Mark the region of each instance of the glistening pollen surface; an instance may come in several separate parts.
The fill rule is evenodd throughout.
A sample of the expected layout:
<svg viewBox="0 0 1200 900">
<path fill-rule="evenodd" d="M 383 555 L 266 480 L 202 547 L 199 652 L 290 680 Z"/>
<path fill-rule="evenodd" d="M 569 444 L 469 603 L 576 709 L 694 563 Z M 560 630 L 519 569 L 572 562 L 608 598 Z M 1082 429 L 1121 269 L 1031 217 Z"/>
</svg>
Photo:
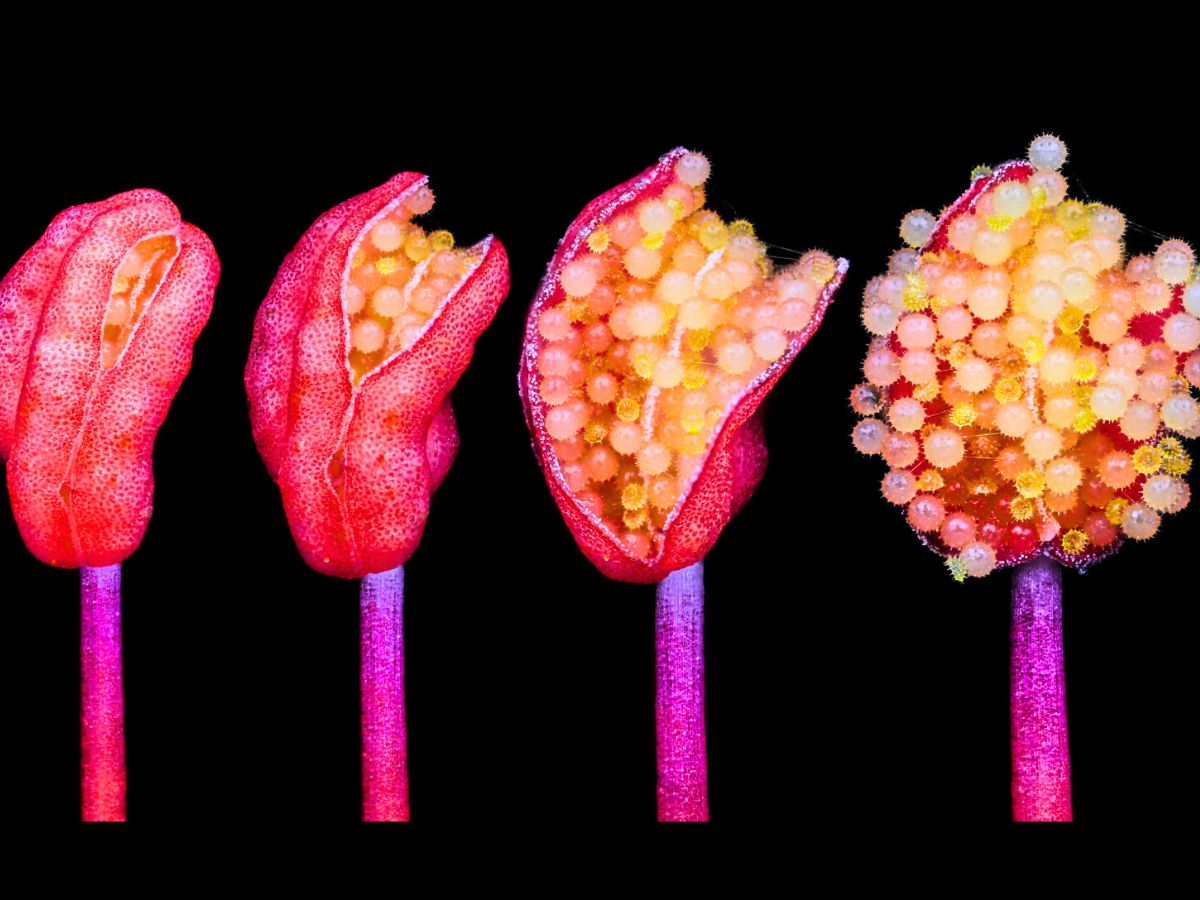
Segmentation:
<svg viewBox="0 0 1200 900">
<path fill-rule="evenodd" d="M 844 264 L 816 250 L 778 270 L 749 221 L 726 221 L 705 206 L 710 164 L 701 153 L 673 150 L 642 176 L 593 201 L 568 232 L 530 315 L 521 385 L 538 441 L 557 498 L 564 487 L 573 507 L 583 511 L 612 543 L 613 553 L 572 527 L 586 553 L 612 576 L 645 581 L 697 560 L 681 554 L 668 558 L 668 534 L 677 526 L 679 510 L 708 475 L 707 466 L 733 411 L 745 402 L 748 418 L 766 391 L 815 328 L 844 272 Z M 686 525 L 696 548 L 709 544 L 761 475 L 766 455 L 757 421 L 747 426 L 726 481 L 712 493 L 713 513 Z"/>
<path fill-rule="evenodd" d="M 1162 515 L 1184 509 L 1191 496 L 1184 477 L 1192 462 L 1180 439 L 1200 436 L 1200 353 L 1200 289 L 1193 250 L 1182 240 L 1164 240 L 1148 255 L 1126 255 L 1126 218 L 1112 206 L 1071 198 L 1062 172 L 1067 150 L 1058 138 L 1045 134 L 1031 144 L 1028 159 L 978 171 L 969 190 L 937 219 L 921 209 L 905 215 L 899 232 L 907 247 L 894 254 L 887 273 L 869 281 L 864 292 L 862 319 L 873 336 L 862 368 L 866 380 L 851 391 L 851 404 L 861 417 L 851 439 L 861 453 L 881 456 L 890 468 L 881 481 L 884 498 L 904 509 L 908 522 L 931 548 L 943 555 L 958 581 L 1043 554 L 1078 568 L 1113 552 L 1124 538 L 1147 540 L 1158 531 Z"/>
</svg>

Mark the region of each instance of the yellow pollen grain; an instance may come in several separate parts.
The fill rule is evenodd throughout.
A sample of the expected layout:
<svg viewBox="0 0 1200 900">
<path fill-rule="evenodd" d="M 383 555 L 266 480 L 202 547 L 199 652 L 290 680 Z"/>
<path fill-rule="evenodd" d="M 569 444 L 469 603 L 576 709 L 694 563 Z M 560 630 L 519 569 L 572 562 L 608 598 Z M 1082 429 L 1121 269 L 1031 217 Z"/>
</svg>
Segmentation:
<svg viewBox="0 0 1200 900">
<path fill-rule="evenodd" d="M 1179 454 L 1163 461 L 1162 466 L 1162 470 L 1169 474 L 1177 476 L 1182 476 L 1188 473 L 1191 467 L 1192 460 L 1189 454 L 1181 451 Z"/>
<path fill-rule="evenodd" d="M 953 344 L 950 349 L 948 359 L 952 366 L 957 368 L 969 359 L 974 356 L 972 349 L 967 343 L 959 341 Z"/>
<path fill-rule="evenodd" d="M 587 239 L 587 244 L 590 250 L 595 253 L 602 253 L 608 248 L 610 239 L 607 227 L 602 225 L 593 230 Z"/>
<path fill-rule="evenodd" d="M 1095 363 L 1091 358 L 1085 357 L 1080 357 L 1075 361 L 1072 373 L 1073 377 L 1077 382 L 1084 383 L 1092 381 L 1097 376 L 1097 368 Z"/>
<path fill-rule="evenodd" d="M 707 377 L 702 367 L 698 365 L 690 365 L 685 368 L 683 379 L 683 386 L 690 390 L 695 390 L 705 386 L 707 382 Z"/>
<path fill-rule="evenodd" d="M 596 420 L 591 420 L 586 425 L 583 432 L 584 439 L 589 443 L 597 443 L 602 441 L 606 438 L 608 431 L 607 427 L 603 422 Z"/>
<path fill-rule="evenodd" d="M 628 510 L 638 510 L 644 508 L 647 498 L 647 490 L 641 482 L 632 482 L 623 487 L 621 498 L 623 507 Z"/>
<path fill-rule="evenodd" d="M 1106 517 L 1111 524 L 1118 525 L 1121 523 L 1125 511 L 1130 504 L 1127 499 L 1118 497 L 1111 500 L 1106 504 L 1105 511 Z"/>
<path fill-rule="evenodd" d="M 1080 434 L 1084 434 L 1095 428 L 1099 420 L 1097 416 L 1089 408 L 1076 413 L 1072 422 L 1072 427 L 1074 431 Z"/>
<path fill-rule="evenodd" d="M 1164 461 L 1172 460 L 1185 453 L 1182 443 L 1177 438 L 1169 437 L 1158 442 L 1157 447 Z"/>
<path fill-rule="evenodd" d="M 1018 378 L 1011 376 L 1007 376 L 998 380 L 993 389 L 993 395 L 997 401 L 1003 404 L 1014 403 L 1022 397 L 1023 391 L 1021 383 Z"/>
<path fill-rule="evenodd" d="M 1083 311 L 1078 307 L 1074 306 L 1070 306 L 1057 318 L 1057 326 L 1062 332 L 1074 334 L 1083 326 L 1085 316 Z"/>
<path fill-rule="evenodd" d="M 812 261 L 810 268 L 809 276 L 819 284 L 827 284 L 834 276 L 836 272 L 836 265 L 831 258 L 822 257 Z"/>
<path fill-rule="evenodd" d="M 700 228 L 697 236 L 704 248 L 710 252 L 720 249 L 728 242 L 728 232 L 726 226 L 718 219 L 705 222 Z"/>
<path fill-rule="evenodd" d="M 1027 362 L 1032 363 L 1036 363 L 1041 359 L 1045 352 L 1045 345 L 1042 339 L 1035 335 L 1026 339 L 1023 346 L 1023 355 Z"/>
<path fill-rule="evenodd" d="M 1035 506 L 1031 499 L 1024 497 L 1018 497 L 1013 500 L 1010 505 L 1010 513 L 1013 519 L 1017 521 L 1025 521 L 1033 517 Z"/>
<path fill-rule="evenodd" d="M 632 531 L 636 531 L 642 528 L 647 524 L 649 517 L 645 508 L 641 508 L 634 510 L 628 510 L 624 512 L 622 520 L 626 528 Z"/>
<path fill-rule="evenodd" d="M 1088 539 L 1085 533 L 1077 529 L 1073 529 L 1066 532 L 1062 537 L 1061 543 L 1064 551 L 1069 554 L 1075 555 L 1080 553 L 1088 546 Z"/>
<path fill-rule="evenodd" d="M 1013 251 L 1011 258 L 1011 265 L 1018 265 L 1022 266 L 1028 263 L 1032 257 L 1035 249 L 1034 245 L 1031 243 L 1022 246 Z"/>
<path fill-rule="evenodd" d="M 1043 493 L 1045 484 L 1043 476 L 1038 472 L 1034 470 L 1027 470 L 1019 475 L 1016 480 L 1016 487 L 1018 491 L 1023 497 L 1030 498 L 1035 498 L 1039 496 Z"/>
<path fill-rule="evenodd" d="M 902 298 L 906 308 L 916 311 L 923 310 L 929 306 L 926 281 L 919 272 L 911 272 L 906 274 L 906 285 L 902 291 Z"/>
<path fill-rule="evenodd" d="M 583 323 L 588 318 L 589 308 L 585 302 L 577 300 L 573 298 L 569 298 L 561 304 L 561 308 L 566 312 L 572 323 Z"/>
<path fill-rule="evenodd" d="M 960 428 L 967 427 L 974 423 L 978 413 L 970 403 L 956 405 L 952 410 L 949 417 L 952 424 Z"/>
<path fill-rule="evenodd" d="M 945 564 L 951 575 L 954 580 L 959 583 L 964 582 L 968 574 L 967 566 L 959 557 L 955 556 L 945 560 Z"/>
<path fill-rule="evenodd" d="M 1141 446 L 1133 453 L 1133 464 L 1136 471 L 1144 475 L 1150 475 L 1156 473 L 1162 466 L 1162 456 L 1157 447 L 1149 446 Z"/>
</svg>

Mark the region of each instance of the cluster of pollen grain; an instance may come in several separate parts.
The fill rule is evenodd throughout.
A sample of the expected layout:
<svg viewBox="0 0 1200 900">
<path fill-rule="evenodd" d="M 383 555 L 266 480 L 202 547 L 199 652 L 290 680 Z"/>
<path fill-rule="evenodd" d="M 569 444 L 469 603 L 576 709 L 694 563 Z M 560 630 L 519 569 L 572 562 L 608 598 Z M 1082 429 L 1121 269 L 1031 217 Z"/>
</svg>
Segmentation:
<svg viewBox="0 0 1200 900">
<path fill-rule="evenodd" d="M 423 183 L 388 211 L 386 215 L 371 222 L 352 248 L 349 275 L 343 294 L 343 308 L 349 324 L 350 368 L 356 384 L 385 360 L 415 342 L 442 303 L 479 261 L 472 249 L 456 249 L 453 235 L 447 231 L 426 232 L 411 219 L 428 211 L 433 207 L 433 193 Z"/>
<path fill-rule="evenodd" d="M 873 336 L 864 364 L 865 382 L 852 390 L 851 404 L 862 417 L 853 432 L 853 444 L 863 453 L 881 455 L 890 467 L 881 484 L 885 499 L 906 508 L 909 522 L 949 559 L 956 578 L 987 574 L 997 563 L 1026 557 L 1040 546 L 1055 545 L 1069 558 L 1087 559 L 1123 536 L 1143 540 L 1155 534 L 1162 516 L 1187 505 L 1190 460 L 1178 437 L 1200 437 L 1200 408 L 1193 389 L 1200 386 L 1200 291 L 1193 250 L 1181 240 L 1164 240 L 1152 255 L 1125 257 L 1125 218 L 1114 208 L 1070 198 L 1060 168 L 1067 155 L 1060 139 L 1043 135 L 1029 149 L 1033 172 L 995 182 L 946 225 L 944 246 L 922 251 L 935 232 L 935 218 L 921 210 L 907 215 L 900 228 L 908 248 L 894 254 L 888 272 L 867 283 L 862 320 Z"/>
<path fill-rule="evenodd" d="M 172 234 L 152 236 L 139 242 L 127 252 L 115 272 L 109 301 L 104 322 L 101 346 L 101 365 L 107 369 L 116 365 L 122 351 L 130 339 L 137 322 L 157 290 L 178 252 L 178 242 Z"/>
<path fill-rule="evenodd" d="M 547 406 L 545 423 L 565 480 L 578 501 L 601 517 L 634 556 L 647 558 L 656 550 L 666 518 L 704 459 L 710 441 L 728 409 L 755 377 L 787 352 L 792 337 L 810 323 L 820 292 L 837 271 L 833 258 L 815 250 L 776 274 L 749 222 L 727 222 L 704 207 L 704 187 L 710 165 L 700 153 L 688 153 L 676 162 L 673 182 L 652 196 L 644 196 L 592 230 L 585 246 L 559 270 L 560 301 L 540 312 L 537 390 Z"/>
</svg>

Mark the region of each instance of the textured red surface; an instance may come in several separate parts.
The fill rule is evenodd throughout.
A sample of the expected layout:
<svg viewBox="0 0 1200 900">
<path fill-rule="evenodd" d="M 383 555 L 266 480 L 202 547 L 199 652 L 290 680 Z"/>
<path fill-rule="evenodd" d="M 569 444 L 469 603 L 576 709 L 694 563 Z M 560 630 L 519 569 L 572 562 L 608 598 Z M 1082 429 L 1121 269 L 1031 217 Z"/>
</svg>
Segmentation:
<svg viewBox="0 0 1200 900">
<path fill-rule="evenodd" d="M 645 560 L 632 556 L 597 516 L 579 505 L 562 476 L 544 420 L 546 406 L 538 390 L 537 352 L 542 342 L 536 324 L 543 308 L 561 303 L 564 298 L 558 273 L 583 247 L 592 230 L 666 187 L 674 179 L 673 166 L 686 149 L 676 148 L 638 176 L 614 188 L 589 203 L 568 229 L 550 264 L 528 315 L 519 381 L 520 391 L 534 447 L 552 494 L 568 526 L 584 554 L 604 574 L 617 580 L 641 583 L 658 583 L 669 573 L 700 561 L 712 546 L 728 521 L 746 503 L 765 472 L 767 452 L 758 411 L 763 399 L 819 325 L 827 307 L 844 278 L 847 265 L 842 261 L 815 306 L 811 322 L 790 344 L 788 350 L 752 384 L 732 408 L 712 442 L 705 463 L 669 517 L 660 555 Z"/>
<path fill-rule="evenodd" d="M 134 190 L 100 202 L 71 207 L 56 217 L 40 240 L 18 262 L 0 284 L 0 455 L 7 458 L 7 479 L 14 513 L 27 547 L 40 559 L 58 567 L 107 566 L 124 560 L 139 545 L 151 515 L 153 487 L 151 459 L 154 438 L 191 363 L 192 346 L 208 318 L 219 271 L 217 255 L 203 231 L 181 221 L 178 210 L 166 196 L 153 190 Z M 101 339 L 116 268 L 130 248 L 146 237 L 169 233 L 179 241 L 179 252 L 141 317 L 119 362 L 108 370 L 101 366 Z"/>
<path fill-rule="evenodd" d="M 448 395 L 472 357 L 474 342 L 493 318 L 509 287 L 508 257 L 499 241 L 490 236 L 480 244 L 482 259 L 435 315 L 422 337 L 355 385 L 351 382 L 342 288 L 351 247 L 374 215 L 426 181 L 423 174 L 400 173 L 381 186 L 342 203 L 319 218 L 288 255 L 258 313 L 245 379 L 255 440 L 269 472 L 278 483 L 293 536 L 307 564 L 322 573 L 353 578 L 402 566 L 418 546 L 428 513 L 430 497 L 448 471 L 459 445 Z M 334 486 L 330 466 L 341 466 L 344 480 Z"/>
</svg>

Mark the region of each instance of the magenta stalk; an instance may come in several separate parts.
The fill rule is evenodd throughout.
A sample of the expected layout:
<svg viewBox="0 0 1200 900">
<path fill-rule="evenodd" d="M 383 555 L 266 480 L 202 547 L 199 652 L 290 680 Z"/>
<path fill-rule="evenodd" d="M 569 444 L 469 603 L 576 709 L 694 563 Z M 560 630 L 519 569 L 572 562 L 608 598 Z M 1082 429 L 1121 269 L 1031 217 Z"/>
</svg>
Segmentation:
<svg viewBox="0 0 1200 900">
<path fill-rule="evenodd" d="M 1010 688 L 1011 692 L 1012 800 L 1014 822 L 1064 822 L 1072 820 L 1069 752 L 1066 711 L 1062 624 L 1061 571 L 1057 562 L 1041 556 L 1013 570 L 1012 599 Z"/>
<path fill-rule="evenodd" d="M 385 572 L 366 575 L 360 582 L 360 671 L 362 746 L 363 822 L 397 822 L 410 820 L 404 689 L 403 605 L 404 594 L 403 566 Z"/>
<path fill-rule="evenodd" d="M 126 774 L 120 597 L 121 565 L 117 563 L 106 567 L 81 567 L 81 815 L 84 822 L 122 822 L 126 820 Z"/>
<path fill-rule="evenodd" d="M 670 574 L 657 586 L 656 609 L 656 712 L 658 821 L 709 821 L 705 724 L 704 654 L 704 604 L 703 561 Z"/>
</svg>

